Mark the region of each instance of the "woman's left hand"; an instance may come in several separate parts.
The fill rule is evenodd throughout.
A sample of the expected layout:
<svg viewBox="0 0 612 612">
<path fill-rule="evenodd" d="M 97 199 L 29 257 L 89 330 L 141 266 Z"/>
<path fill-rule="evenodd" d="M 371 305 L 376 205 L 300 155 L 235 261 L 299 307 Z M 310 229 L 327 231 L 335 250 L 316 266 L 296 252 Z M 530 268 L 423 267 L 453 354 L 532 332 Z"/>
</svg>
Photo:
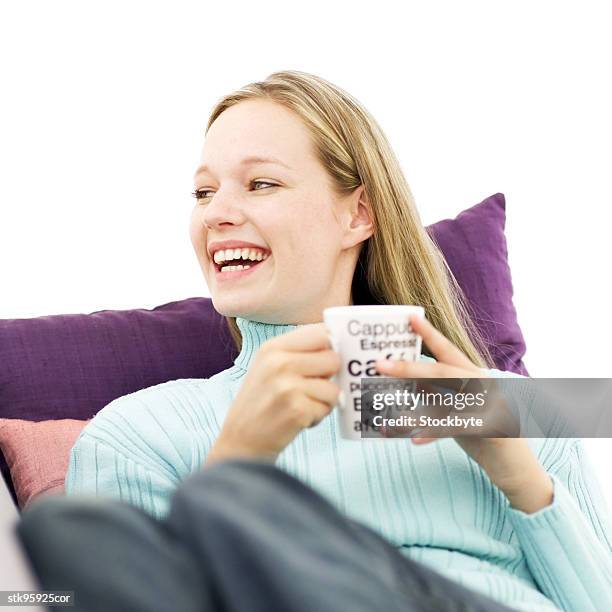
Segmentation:
<svg viewBox="0 0 612 612">
<path fill-rule="evenodd" d="M 493 483 L 503 491 L 514 508 L 531 513 L 547 506 L 553 501 L 553 485 L 550 477 L 538 460 L 524 438 L 493 438 L 463 435 L 454 437 L 455 441 L 482 467 Z M 389 360 L 380 360 L 376 362 L 376 369 L 382 376 L 417 379 L 426 378 L 432 379 L 455 378 L 488 378 L 488 373 L 471 362 L 464 353 L 437 330 L 424 318 L 417 315 L 411 315 L 410 322 L 415 333 L 419 334 L 437 361 L 433 364 L 422 361 L 413 362 Z M 418 436 L 411 438 L 414 444 L 424 444 L 436 441 L 439 438 Z"/>
</svg>

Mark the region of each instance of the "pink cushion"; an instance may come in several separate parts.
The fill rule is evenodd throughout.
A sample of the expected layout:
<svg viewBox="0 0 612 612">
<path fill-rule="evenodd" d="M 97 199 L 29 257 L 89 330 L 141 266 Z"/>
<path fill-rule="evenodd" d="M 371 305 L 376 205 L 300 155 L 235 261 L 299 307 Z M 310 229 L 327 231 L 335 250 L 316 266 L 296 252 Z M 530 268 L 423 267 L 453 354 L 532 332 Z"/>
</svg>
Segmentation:
<svg viewBox="0 0 612 612">
<path fill-rule="evenodd" d="M 81 431 L 89 421 L 69 419 L 41 421 L 35 422 L 17 419 L 0 419 L 0 447 L 7 461 L 20 508 L 24 508 L 37 496 L 43 494 L 62 494 L 64 490 L 64 480 L 68 465 L 70 451 Z"/>
</svg>

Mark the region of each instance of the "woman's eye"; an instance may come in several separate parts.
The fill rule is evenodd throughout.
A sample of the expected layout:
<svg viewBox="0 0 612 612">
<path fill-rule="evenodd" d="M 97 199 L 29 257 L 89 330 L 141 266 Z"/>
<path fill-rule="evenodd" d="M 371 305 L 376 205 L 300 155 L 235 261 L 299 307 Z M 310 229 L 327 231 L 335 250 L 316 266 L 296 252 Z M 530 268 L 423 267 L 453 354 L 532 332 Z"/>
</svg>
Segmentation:
<svg viewBox="0 0 612 612">
<path fill-rule="evenodd" d="M 199 201 L 208 199 L 212 196 L 206 194 L 211 193 L 211 190 L 205 189 L 196 189 L 191 195 Z M 265 181 L 261 181 L 255 180 L 250 183 L 251 186 L 256 185 L 266 185 L 269 187 L 274 187 L 278 185 Z M 261 189 L 253 189 L 257 191 Z"/>
<path fill-rule="evenodd" d="M 192 191 L 192 196 L 198 200 L 198 201 L 210 197 L 203 194 L 207 194 L 209 190 L 202 189 L 198 189 L 193 192 Z"/>
<path fill-rule="evenodd" d="M 258 184 L 269 185 L 267 186 L 273 187 L 277 186 L 277 185 L 264 181 L 257 181 L 257 180 L 251 182 L 251 185 Z"/>
</svg>

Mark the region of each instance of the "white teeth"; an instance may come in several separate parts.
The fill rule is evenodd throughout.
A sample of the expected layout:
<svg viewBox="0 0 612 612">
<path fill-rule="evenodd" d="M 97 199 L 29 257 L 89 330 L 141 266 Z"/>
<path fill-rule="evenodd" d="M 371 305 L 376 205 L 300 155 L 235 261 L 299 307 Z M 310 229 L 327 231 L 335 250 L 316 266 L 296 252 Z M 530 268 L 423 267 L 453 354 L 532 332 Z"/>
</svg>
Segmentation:
<svg viewBox="0 0 612 612">
<path fill-rule="evenodd" d="M 216 251 L 214 254 L 213 259 L 215 263 L 220 264 L 234 260 L 242 260 L 261 261 L 267 258 L 268 254 L 256 249 L 251 249 L 244 247 L 246 248 L 229 249 Z"/>
<path fill-rule="evenodd" d="M 231 266 L 225 266 L 221 268 L 221 272 L 228 272 L 240 270 L 247 269 L 251 267 L 250 265 L 238 265 L 234 266 L 230 265 Z"/>
</svg>

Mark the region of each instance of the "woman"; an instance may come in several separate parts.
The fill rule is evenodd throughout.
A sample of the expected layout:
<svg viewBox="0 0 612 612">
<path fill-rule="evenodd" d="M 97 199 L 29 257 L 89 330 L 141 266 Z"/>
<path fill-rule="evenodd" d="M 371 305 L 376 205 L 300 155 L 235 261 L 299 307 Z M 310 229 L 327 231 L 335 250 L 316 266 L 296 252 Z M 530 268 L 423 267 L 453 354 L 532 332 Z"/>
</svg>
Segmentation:
<svg viewBox="0 0 612 612">
<path fill-rule="evenodd" d="M 159 519 L 168 515 L 173 491 L 191 474 L 225 460 L 253 460 L 271 463 L 315 489 L 343 513 L 380 533 L 406 557 L 432 567 L 461 584 L 519 610 L 599 610 L 611 602 L 610 535 L 597 491 L 586 468 L 579 440 L 477 439 L 350 441 L 339 438 L 332 411 L 340 389 L 329 379 L 339 370 L 339 356 L 330 349 L 321 313 L 328 306 L 371 303 L 423 304 L 428 321 L 412 320 L 432 356 L 417 363 L 378 363 L 379 372 L 390 377 L 478 377 L 491 362 L 463 306 L 456 285 L 422 225 L 399 164 L 378 124 L 354 98 L 325 80 L 298 71 L 279 72 L 223 98 L 212 112 L 195 184 L 196 203 L 191 218 L 190 237 L 217 311 L 225 315 L 240 352 L 232 367 L 208 379 L 177 379 L 124 396 L 107 405 L 84 430 L 72 451 L 65 487 L 70 495 L 90 493 L 123 499 Z"/>
</svg>

